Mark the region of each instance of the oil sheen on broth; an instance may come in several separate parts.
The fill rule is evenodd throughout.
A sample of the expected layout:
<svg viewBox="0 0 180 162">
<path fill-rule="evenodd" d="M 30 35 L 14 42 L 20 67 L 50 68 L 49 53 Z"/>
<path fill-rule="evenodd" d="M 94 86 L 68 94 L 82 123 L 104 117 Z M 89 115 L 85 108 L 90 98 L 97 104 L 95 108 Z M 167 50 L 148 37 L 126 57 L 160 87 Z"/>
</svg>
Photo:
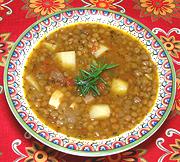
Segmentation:
<svg viewBox="0 0 180 162">
<path fill-rule="evenodd" d="M 23 76 L 23 86 L 27 100 L 31 108 L 36 114 L 40 120 L 48 126 L 57 131 L 72 137 L 83 139 L 103 139 L 118 135 L 133 128 L 143 120 L 152 107 L 156 99 L 158 88 L 158 81 L 157 68 L 151 59 L 150 55 L 143 45 L 137 40 L 128 34 L 118 29 L 105 25 L 94 23 L 80 23 L 61 28 L 41 40 L 31 53 L 26 64 Z M 84 77 L 87 81 L 80 80 L 79 83 L 86 83 L 84 87 L 80 87 L 77 83 L 78 75 L 81 80 Z M 100 67 L 107 67 L 112 65 L 116 65 L 114 67 L 101 71 L 97 74 L 96 72 L 103 69 Z M 85 72 L 93 74 L 94 78 L 87 80 L 91 75 Z M 93 66 L 91 70 L 91 65 Z"/>
</svg>

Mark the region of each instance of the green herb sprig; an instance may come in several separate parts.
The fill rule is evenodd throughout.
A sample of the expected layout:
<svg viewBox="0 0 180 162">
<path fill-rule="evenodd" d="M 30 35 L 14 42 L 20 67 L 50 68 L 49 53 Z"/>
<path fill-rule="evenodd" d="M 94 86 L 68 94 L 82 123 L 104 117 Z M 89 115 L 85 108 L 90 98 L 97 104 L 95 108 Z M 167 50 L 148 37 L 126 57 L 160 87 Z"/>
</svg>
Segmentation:
<svg viewBox="0 0 180 162">
<path fill-rule="evenodd" d="M 104 84 L 106 87 L 109 86 L 107 82 L 102 78 L 101 74 L 105 71 L 116 67 L 120 65 L 116 64 L 106 64 L 96 63 L 92 63 L 91 65 L 90 63 L 90 68 L 86 70 L 80 70 L 80 75 L 78 75 L 75 79 L 75 83 L 77 86 L 77 88 L 80 93 L 80 95 L 85 96 L 89 93 L 92 92 L 93 96 L 101 95 L 97 85 L 99 84 L 97 83 L 104 83 Z"/>
</svg>

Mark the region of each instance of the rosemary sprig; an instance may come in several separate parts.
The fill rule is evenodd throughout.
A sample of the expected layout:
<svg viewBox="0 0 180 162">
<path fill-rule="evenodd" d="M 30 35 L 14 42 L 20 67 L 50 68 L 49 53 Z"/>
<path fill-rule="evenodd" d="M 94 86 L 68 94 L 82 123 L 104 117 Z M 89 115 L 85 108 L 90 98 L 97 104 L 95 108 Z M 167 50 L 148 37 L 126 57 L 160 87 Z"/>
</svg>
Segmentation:
<svg viewBox="0 0 180 162">
<path fill-rule="evenodd" d="M 90 63 L 90 68 L 86 70 L 82 70 L 82 68 L 79 73 L 80 73 L 75 79 L 75 83 L 77 86 L 77 88 L 80 93 L 80 95 L 85 96 L 89 93 L 90 93 L 91 91 L 94 96 L 100 95 L 100 93 L 97 85 L 99 84 L 97 83 L 104 83 L 104 84 L 107 88 L 108 84 L 101 76 L 102 72 L 103 72 L 110 69 L 114 68 L 118 66 L 118 64 L 108 64 L 92 63 L 91 65 Z"/>
</svg>

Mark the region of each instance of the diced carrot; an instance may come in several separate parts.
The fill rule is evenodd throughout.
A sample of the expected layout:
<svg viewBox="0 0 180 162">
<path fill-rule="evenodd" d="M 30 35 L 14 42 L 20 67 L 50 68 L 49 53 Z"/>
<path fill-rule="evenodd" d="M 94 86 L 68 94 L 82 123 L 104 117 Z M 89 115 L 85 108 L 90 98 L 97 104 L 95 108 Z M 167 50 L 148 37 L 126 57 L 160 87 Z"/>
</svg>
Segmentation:
<svg viewBox="0 0 180 162">
<path fill-rule="evenodd" d="M 106 87 L 104 83 L 102 83 L 102 82 L 98 84 L 98 87 L 101 92 L 103 92 L 104 91 Z"/>
<path fill-rule="evenodd" d="M 46 64 L 50 64 L 50 61 L 48 60 L 44 60 L 44 62 L 42 63 Z"/>
<path fill-rule="evenodd" d="M 104 80 L 109 80 L 110 78 L 108 73 L 103 72 L 102 75 L 101 75 Z"/>
<path fill-rule="evenodd" d="M 65 81 L 67 86 L 74 86 L 75 83 L 73 78 L 66 78 Z"/>
</svg>

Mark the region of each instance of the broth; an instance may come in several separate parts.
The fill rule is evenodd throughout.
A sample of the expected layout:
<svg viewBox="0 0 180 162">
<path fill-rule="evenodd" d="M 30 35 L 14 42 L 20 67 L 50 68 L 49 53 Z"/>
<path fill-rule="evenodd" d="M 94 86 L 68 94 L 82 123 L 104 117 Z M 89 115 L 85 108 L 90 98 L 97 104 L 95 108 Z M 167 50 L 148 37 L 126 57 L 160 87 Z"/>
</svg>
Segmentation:
<svg viewBox="0 0 180 162">
<path fill-rule="evenodd" d="M 140 123 L 151 109 L 155 102 L 158 90 L 158 80 L 157 67 L 151 59 L 150 54 L 140 42 L 128 34 L 116 28 L 105 25 L 94 23 L 80 23 L 61 28 L 41 40 L 31 53 L 25 66 L 23 77 L 23 86 L 27 100 L 31 108 L 36 114 L 40 120 L 48 126 L 57 131 L 72 137 L 83 139 L 103 139 L 118 135 L 133 128 Z M 96 70 L 99 71 L 104 64 L 115 66 L 100 72 L 93 78 L 89 79 Z M 83 88 L 80 83 L 85 84 Z M 82 73 L 83 70 L 88 73 Z M 87 79 L 82 81 L 82 78 Z"/>
</svg>

